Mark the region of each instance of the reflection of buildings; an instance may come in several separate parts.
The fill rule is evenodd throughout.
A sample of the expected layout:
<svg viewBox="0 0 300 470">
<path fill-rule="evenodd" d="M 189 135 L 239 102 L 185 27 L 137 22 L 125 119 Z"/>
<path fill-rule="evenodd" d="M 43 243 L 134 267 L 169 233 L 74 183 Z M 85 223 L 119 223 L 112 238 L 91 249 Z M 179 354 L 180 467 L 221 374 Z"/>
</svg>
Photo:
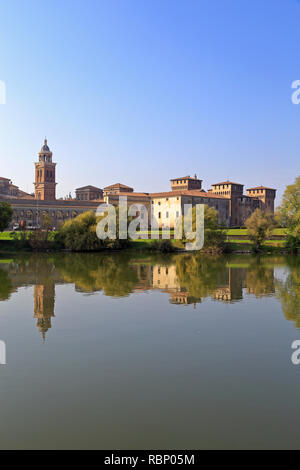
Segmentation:
<svg viewBox="0 0 300 470">
<path fill-rule="evenodd" d="M 152 287 L 155 289 L 163 289 L 169 292 L 176 292 L 180 291 L 180 287 L 177 276 L 176 267 L 175 265 L 167 266 L 161 266 L 155 265 L 153 268 L 153 272 Z"/>
<path fill-rule="evenodd" d="M 54 312 L 55 302 L 55 284 L 51 282 L 50 284 L 42 285 L 34 285 L 34 316 L 37 320 L 37 327 L 41 333 L 44 341 L 46 333 L 51 327 L 51 318 L 55 316 Z"/>
<path fill-rule="evenodd" d="M 170 294 L 170 303 L 175 304 L 182 305 L 195 304 L 201 302 L 201 298 L 197 298 L 192 296 L 185 288 L 180 285 L 177 274 L 176 265 L 164 266 L 160 266 L 156 265 L 153 267 L 152 288 L 161 290 Z"/>
<path fill-rule="evenodd" d="M 199 303 L 201 302 L 201 298 L 197 298 L 193 297 L 187 292 L 182 291 L 180 292 L 171 292 L 170 295 L 170 303 L 179 305 L 183 305 L 194 304 Z"/>
<path fill-rule="evenodd" d="M 34 318 L 38 319 L 36 325 L 42 335 L 44 342 L 45 340 L 47 331 L 51 328 L 51 318 L 55 316 L 54 314 L 55 296 L 55 286 L 54 282 L 46 285 L 40 285 L 34 286 Z"/>
<path fill-rule="evenodd" d="M 74 255 L 66 255 L 62 258 L 58 257 L 57 263 L 45 257 L 33 256 L 22 261 L 14 260 L 0 263 L 0 300 L 6 300 L 20 288 L 29 285 L 34 287 L 34 317 L 37 322 L 37 327 L 44 340 L 47 332 L 51 327 L 51 320 L 55 315 L 55 284 L 74 284 L 76 291 L 94 293 L 102 290 L 106 296 L 127 296 L 134 293 L 156 290 L 169 294 L 169 303 L 177 305 L 187 305 L 200 303 L 205 299 L 210 298 L 214 300 L 229 303 L 240 301 L 246 295 L 254 295 L 258 298 L 274 294 L 276 290 L 276 280 L 274 276 L 274 266 L 252 261 L 248 263 L 233 259 L 227 265 L 225 258 L 216 261 L 204 259 L 197 260 L 194 256 L 178 255 L 174 257 L 162 257 L 160 265 L 157 256 L 148 258 L 136 259 L 120 257 L 116 254 L 111 266 L 108 262 L 107 256 L 91 257 L 77 255 L 80 268 L 75 270 Z M 289 306 L 293 296 L 287 291 Z M 293 304 L 290 310 L 298 308 L 298 304 Z M 84 261 L 88 267 L 84 271 Z M 114 267 L 111 271 L 107 266 Z"/>
<path fill-rule="evenodd" d="M 216 289 L 213 296 L 214 299 L 217 300 L 225 302 L 229 302 L 233 300 L 232 299 L 231 291 L 230 287 L 221 287 L 217 289 Z"/>
<path fill-rule="evenodd" d="M 218 288 L 216 288 L 212 295 L 212 298 L 219 301 L 227 302 L 231 302 L 238 301 L 243 299 L 243 289 L 245 285 L 246 269 L 242 268 L 236 268 L 228 267 L 224 269 L 224 271 L 219 273 L 220 277 L 219 284 L 220 284 Z"/>
<path fill-rule="evenodd" d="M 170 303 L 174 304 L 183 305 L 201 303 L 202 299 L 200 297 L 192 295 L 179 280 L 177 274 L 176 265 L 164 266 L 155 265 L 152 269 L 153 273 L 152 278 L 152 288 L 159 289 L 170 294 Z M 218 287 L 210 289 L 209 285 L 206 288 L 212 299 L 225 302 L 231 302 L 238 301 L 243 299 L 243 288 L 245 287 L 245 283 L 247 270 L 244 268 L 234 268 L 223 266 L 225 267 L 218 272 L 218 279 L 217 281 Z"/>
</svg>

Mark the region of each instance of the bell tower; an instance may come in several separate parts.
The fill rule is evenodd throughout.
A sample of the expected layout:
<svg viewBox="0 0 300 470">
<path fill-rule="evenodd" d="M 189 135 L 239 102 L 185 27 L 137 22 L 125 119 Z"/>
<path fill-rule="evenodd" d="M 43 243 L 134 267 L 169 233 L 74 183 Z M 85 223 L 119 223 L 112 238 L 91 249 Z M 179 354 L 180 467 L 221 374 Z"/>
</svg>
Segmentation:
<svg viewBox="0 0 300 470">
<path fill-rule="evenodd" d="M 56 163 L 52 163 L 52 153 L 49 148 L 47 143 L 47 139 L 45 137 L 44 143 L 39 154 L 39 161 L 35 163 L 35 198 L 40 200 L 51 201 L 56 200 Z"/>
</svg>

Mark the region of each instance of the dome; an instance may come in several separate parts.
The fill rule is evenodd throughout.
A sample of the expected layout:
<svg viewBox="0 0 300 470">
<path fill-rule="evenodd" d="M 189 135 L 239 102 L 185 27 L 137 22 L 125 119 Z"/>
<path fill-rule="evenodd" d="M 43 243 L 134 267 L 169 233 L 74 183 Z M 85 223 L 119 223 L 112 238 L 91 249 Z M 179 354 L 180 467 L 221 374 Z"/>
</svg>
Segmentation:
<svg viewBox="0 0 300 470">
<path fill-rule="evenodd" d="M 50 150 L 47 144 L 47 139 L 45 139 L 44 142 L 44 144 L 41 149 L 41 153 L 46 152 L 50 152 Z"/>
</svg>

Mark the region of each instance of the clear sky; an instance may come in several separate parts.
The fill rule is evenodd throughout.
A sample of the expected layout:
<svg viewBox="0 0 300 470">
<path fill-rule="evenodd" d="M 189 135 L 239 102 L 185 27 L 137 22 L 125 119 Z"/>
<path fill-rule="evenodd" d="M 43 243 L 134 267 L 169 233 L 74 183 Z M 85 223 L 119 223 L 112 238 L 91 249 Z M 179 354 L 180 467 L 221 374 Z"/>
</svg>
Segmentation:
<svg viewBox="0 0 300 470">
<path fill-rule="evenodd" d="M 64 196 L 77 187 L 90 184 L 102 187 L 118 181 L 133 186 L 136 191 L 164 191 L 170 188 L 169 178 L 197 174 L 204 182 L 205 190 L 213 183 L 228 179 L 242 183 L 247 187 L 263 184 L 279 189 L 279 199 L 285 186 L 300 174 L 299 154 L 300 107 L 291 103 L 292 82 L 300 78 L 300 0 L 50 0 L 0 0 L 0 79 L 7 84 L 7 105 L 0 105 L 0 175 L 11 179 L 24 190 L 33 192 L 34 167 L 33 163 L 46 135 L 57 166 L 58 196 Z"/>
</svg>

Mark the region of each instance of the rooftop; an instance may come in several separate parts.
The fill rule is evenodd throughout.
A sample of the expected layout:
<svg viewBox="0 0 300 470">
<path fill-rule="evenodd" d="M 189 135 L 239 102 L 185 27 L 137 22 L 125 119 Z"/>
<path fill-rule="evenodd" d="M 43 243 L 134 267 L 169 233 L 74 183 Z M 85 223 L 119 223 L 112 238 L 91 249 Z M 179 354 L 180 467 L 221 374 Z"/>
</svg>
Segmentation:
<svg viewBox="0 0 300 470">
<path fill-rule="evenodd" d="M 85 190 L 91 190 L 98 191 L 102 191 L 102 189 L 95 187 L 91 185 L 86 185 L 88 186 L 81 187 L 76 189 L 76 191 Z"/>
<path fill-rule="evenodd" d="M 185 180 L 185 179 L 198 181 L 202 181 L 203 180 L 199 180 L 197 177 L 197 175 L 196 175 L 193 177 L 192 178 L 189 174 L 188 176 L 185 176 L 171 179 L 170 181 Z"/>
<path fill-rule="evenodd" d="M 199 197 L 210 198 L 214 198 L 218 199 L 229 200 L 221 195 L 217 195 L 213 193 L 208 193 L 203 190 L 173 190 L 173 191 L 157 193 L 150 193 L 151 198 L 163 197 L 167 197 L 188 196 Z"/>
<path fill-rule="evenodd" d="M 124 189 L 133 189 L 133 188 L 123 184 L 119 183 L 114 183 L 116 184 L 113 184 L 104 188 L 104 190 L 111 189 L 123 188 Z"/>
<path fill-rule="evenodd" d="M 211 185 L 213 186 L 226 185 L 230 185 L 245 186 L 242 184 L 238 183 L 227 180 L 228 181 L 217 183 Z"/>
<path fill-rule="evenodd" d="M 276 191 L 276 189 L 263 186 L 257 186 L 259 187 L 248 188 L 247 191 L 250 190 L 258 190 L 260 189 L 265 190 L 263 189 L 267 190 L 271 190 Z"/>
<path fill-rule="evenodd" d="M 109 196 L 112 197 L 126 196 L 130 197 L 148 197 L 150 196 L 149 193 L 130 192 L 126 192 L 122 191 L 123 192 L 112 194 Z"/>
</svg>

